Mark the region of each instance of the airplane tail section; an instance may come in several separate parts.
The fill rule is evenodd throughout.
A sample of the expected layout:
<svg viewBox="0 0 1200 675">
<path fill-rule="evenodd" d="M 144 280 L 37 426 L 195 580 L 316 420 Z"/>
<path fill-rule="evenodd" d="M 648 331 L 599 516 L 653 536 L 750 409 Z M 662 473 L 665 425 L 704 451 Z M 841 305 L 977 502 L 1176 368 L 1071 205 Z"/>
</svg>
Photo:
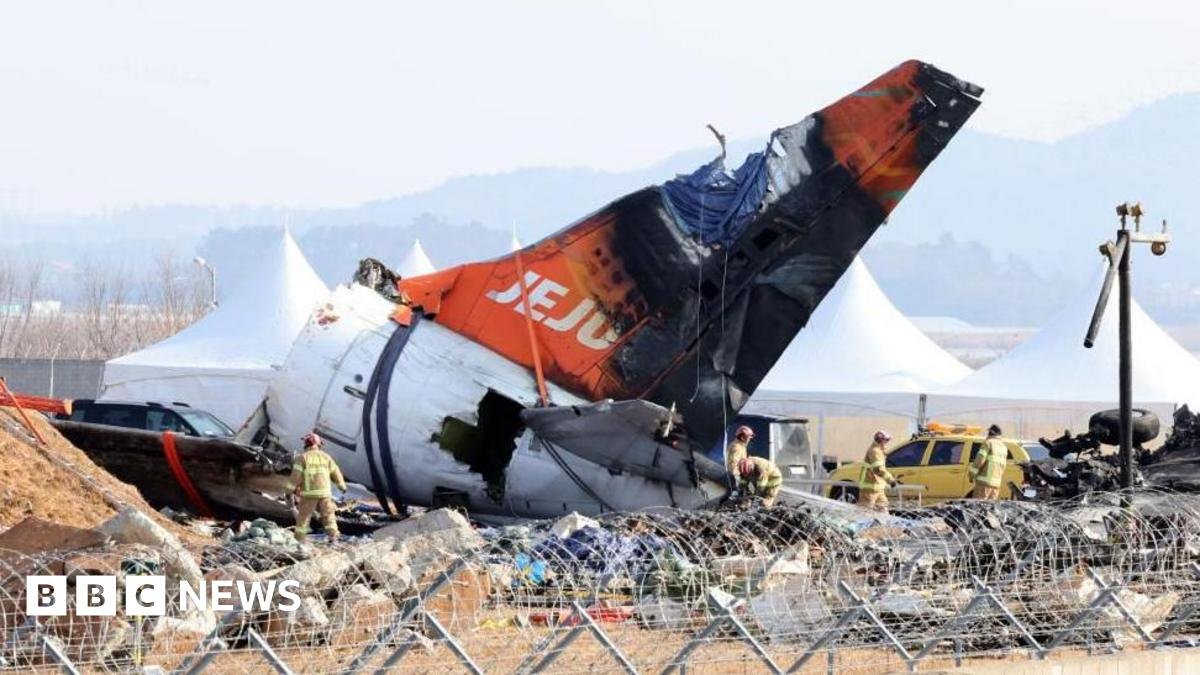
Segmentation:
<svg viewBox="0 0 1200 675">
<path fill-rule="evenodd" d="M 546 379 L 589 400 L 642 398 L 681 412 L 690 440 L 704 448 L 720 437 L 726 420 L 739 410 L 867 240 L 979 105 L 981 89 L 921 62 L 908 61 L 803 121 L 773 133 L 766 147 L 730 173 L 719 158 L 691 174 L 629 194 L 540 242 L 505 257 L 403 280 L 400 289 L 436 321 L 529 368 L 533 363 L 522 294 L 526 294 Z M 518 254 L 525 274 L 518 279 Z"/>
</svg>

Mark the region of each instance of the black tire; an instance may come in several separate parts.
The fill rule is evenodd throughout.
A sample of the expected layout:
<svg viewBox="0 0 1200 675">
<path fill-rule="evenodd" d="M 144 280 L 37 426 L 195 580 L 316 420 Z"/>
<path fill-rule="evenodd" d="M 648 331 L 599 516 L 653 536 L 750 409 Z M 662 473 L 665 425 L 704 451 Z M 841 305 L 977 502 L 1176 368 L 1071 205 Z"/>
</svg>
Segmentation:
<svg viewBox="0 0 1200 675">
<path fill-rule="evenodd" d="M 1100 443 L 1108 445 L 1119 445 L 1120 441 L 1119 430 L 1119 409 L 1099 411 L 1089 418 L 1089 430 Z M 1134 408 L 1132 412 L 1132 421 L 1133 441 L 1135 445 L 1149 442 L 1158 436 L 1160 431 L 1160 422 L 1158 416 L 1147 410 Z"/>
<path fill-rule="evenodd" d="M 858 488 L 845 488 L 841 486 L 836 486 L 831 489 L 830 498 L 837 501 L 854 504 L 858 503 Z"/>
</svg>

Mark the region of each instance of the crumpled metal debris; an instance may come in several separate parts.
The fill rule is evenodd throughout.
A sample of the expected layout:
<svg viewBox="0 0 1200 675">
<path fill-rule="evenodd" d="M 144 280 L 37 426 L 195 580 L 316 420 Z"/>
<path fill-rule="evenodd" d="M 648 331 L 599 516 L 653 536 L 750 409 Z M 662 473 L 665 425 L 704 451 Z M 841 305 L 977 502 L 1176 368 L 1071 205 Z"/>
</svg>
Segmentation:
<svg viewBox="0 0 1200 675">
<path fill-rule="evenodd" d="M 1190 492 L 1200 492 L 1200 414 L 1193 413 L 1186 404 L 1174 412 L 1173 427 L 1166 440 L 1159 450 L 1143 462 L 1142 470 L 1149 481 L 1156 486 Z"/>
<path fill-rule="evenodd" d="M 359 261 L 358 267 L 351 280 L 353 282 L 370 288 L 389 300 L 396 303 L 405 302 L 398 286 L 401 276 L 390 269 L 382 262 L 376 259 L 367 257 Z"/>
</svg>

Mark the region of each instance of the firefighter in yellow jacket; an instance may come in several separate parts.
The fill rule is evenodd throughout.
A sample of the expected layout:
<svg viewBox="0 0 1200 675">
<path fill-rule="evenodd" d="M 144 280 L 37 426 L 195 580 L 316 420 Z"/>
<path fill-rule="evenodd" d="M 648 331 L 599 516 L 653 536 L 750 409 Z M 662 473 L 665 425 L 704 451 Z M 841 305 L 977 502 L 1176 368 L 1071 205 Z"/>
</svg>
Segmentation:
<svg viewBox="0 0 1200 675">
<path fill-rule="evenodd" d="M 741 480 L 738 470 L 741 460 L 748 456 L 748 445 L 754 437 L 754 432 L 749 426 L 738 426 L 733 439 L 728 445 L 725 451 L 725 460 L 727 471 L 734 483 L 734 490 L 741 490 Z"/>
<path fill-rule="evenodd" d="M 768 507 L 773 505 L 779 493 L 783 479 L 782 474 L 775 464 L 764 458 L 749 456 L 741 459 L 738 465 L 738 471 L 739 483 L 747 493 L 760 497 L 763 501 L 763 505 Z"/>
<path fill-rule="evenodd" d="M 315 432 L 303 437 L 304 451 L 296 457 L 289 483 L 289 487 L 298 499 L 298 513 L 294 534 L 297 541 L 304 541 L 309 531 L 309 523 L 315 511 L 319 513 L 326 533 L 332 541 L 336 541 L 338 532 L 331 487 L 334 482 L 343 492 L 347 489 L 345 480 L 334 460 L 322 450 L 323 441 Z"/>
<path fill-rule="evenodd" d="M 986 437 L 968 471 L 969 477 L 975 482 L 972 497 L 976 499 L 993 500 L 999 499 L 999 493 L 1007 463 L 1008 453 L 1008 448 L 999 438 L 1002 433 L 1000 427 L 994 424 L 989 427 Z"/>
<path fill-rule="evenodd" d="M 873 441 L 866 454 L 863 465 L 860 470 L 858 482 L 858 505 L 863 507 L 885 512 L 888 508 L 888 501 L 885 491 L 886 487 L 890 485 L 894 486 L 898 482 L 886 468 L 886 445 L 892 438 L 886 431 L 880 430 L 874 433 Z"/>
</svg>

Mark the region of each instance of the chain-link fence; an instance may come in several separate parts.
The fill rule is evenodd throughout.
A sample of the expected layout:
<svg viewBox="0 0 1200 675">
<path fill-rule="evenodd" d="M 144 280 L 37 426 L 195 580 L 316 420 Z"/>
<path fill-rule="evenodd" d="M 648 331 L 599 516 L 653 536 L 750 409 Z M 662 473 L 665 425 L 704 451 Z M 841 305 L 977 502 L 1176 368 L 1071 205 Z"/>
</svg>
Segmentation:
<svg viewBox="0 0 1200 675">
<path fill-rule="evenodd" d="M 790 504 L 755 510 L 626 513 L 476 530 L 462 525 L 416 529 L 409 535 L 298 547 L 281 541 L 231 541 L 180 557 L 153 546 L 122 544 L 40 554 L 0 553 L 0 661 L 5 669 L 60 668 L 82 672 L 130 672 L 154 666 L 173 672 L 295 672 L 430 671 L 511 672 L 623 670 L 627 672 L 711 671 L 868 672 L 935 669 L 982 658 L 1024 660 L 1071 652 L 1187 646 L 1200 627 L 1200 496 L 1140 491 L 1126 509 L 1120 495 L 1106 494 L 1061 506 L 1011 502 L 956 502 L 882 516 L 858 510 L 832 513 Z M 171 592 L 166 617 L 84 617 L 71 608 L 66 617 L 26 617 L 23 579 L 29 574 L 113 574 L 122 579 L 148 571 L 179 580 L 298 581 L 302 603 L 296 610 L 182 611 L 180 594 Z"/>
</svg>

